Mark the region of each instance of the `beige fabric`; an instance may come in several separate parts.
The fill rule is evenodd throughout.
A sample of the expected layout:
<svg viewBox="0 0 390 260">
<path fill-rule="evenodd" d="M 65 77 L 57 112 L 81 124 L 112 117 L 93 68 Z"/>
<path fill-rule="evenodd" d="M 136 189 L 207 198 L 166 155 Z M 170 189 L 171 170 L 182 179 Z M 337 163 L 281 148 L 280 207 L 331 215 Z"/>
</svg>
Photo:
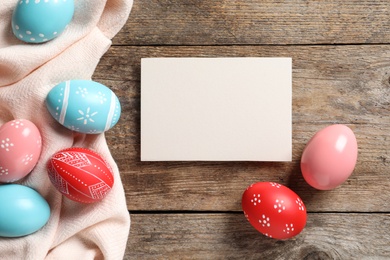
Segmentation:
<svg viewBox="0 0 390 260">
<path fill-rule="evenodd" d="M 39 162 L 32 172 L 18 183 L 34 188 L 47 200 L 51 208 L 51 217 L 46 226 L 37 232 L 28 236 L 19 238 L 0 238 L 0 259 L 123 259 L 130 227 L 130 219 L 126 204 L 124 192 L 117 166 L 110 153 L 104 134 L 94 135 L 76 134 L 58 124 L 49 114 L 45 105 L 45 97 L 52 87 L 63 81 L 71 79 L 90 79 L 99 60 L 111 45 L 111 38 L 119 31 L 126 21 L 132 6 L 132 0 L 75 0 L 75 15 L 68 28 L 58 38 L 43 44 L 29 44 L 21 42 L 14 37 L 11 30 L 11 15 L 17 0 L 3 0 L 0 7 L 0 124 L 13 119 L 23 118 L 32 121 L 40 130 L 43 141 L 43 148 Z M 82 204 L 65 199 L 51 184 L 46 169 L 46 164 L 52 154 L 61 149 L 72 146 L 87 147 L 100 153 L 110 164 L 114 171 L 115 182 L 112 190 L 103 201 L 93 204 Z"/>
</svg>

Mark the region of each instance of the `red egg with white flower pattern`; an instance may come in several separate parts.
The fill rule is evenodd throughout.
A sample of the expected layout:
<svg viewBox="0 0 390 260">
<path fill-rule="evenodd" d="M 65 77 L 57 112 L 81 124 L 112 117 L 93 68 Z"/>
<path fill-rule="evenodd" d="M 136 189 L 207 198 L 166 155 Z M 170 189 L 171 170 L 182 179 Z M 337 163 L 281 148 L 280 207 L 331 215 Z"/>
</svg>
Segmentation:
<svg viewBox="0 0 390 260">
<path fill-rule="evenodd" d="M 276 239 L 286 239 L 291 238 L 299 234 L 305 227 L 307 218 L 306 207 L 298 195 L 290 189 L 280 184 L 272 182 L 258 182 L 248 187 L 243 194 L 242 199 L 242 208 L 247 219 L 253 227 L 266 236 Z"/>
<path fill-rule="evenodd" d="M 47 165 L 48 173 L 51 181 L 56 188 L 64 195 L 68 198 L 75 201 L 85 203 L 92 203 L 102 200 L 112 188 L 114 181 L 112 170 L 108 163 L 97 153 L 91 150 L 84 148 L 75 148 L 75 147 L 59 151 L 52 156 Z"/>
</svg>

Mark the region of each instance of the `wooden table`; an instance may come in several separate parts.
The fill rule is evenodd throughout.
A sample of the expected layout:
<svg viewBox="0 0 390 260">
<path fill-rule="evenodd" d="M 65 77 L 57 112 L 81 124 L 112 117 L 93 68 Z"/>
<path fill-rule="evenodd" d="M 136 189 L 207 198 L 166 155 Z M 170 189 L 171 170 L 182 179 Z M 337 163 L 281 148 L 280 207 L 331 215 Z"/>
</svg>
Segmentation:
<svg viewBox="0 0 390 260">
<path fill-rule="evenodd" d="M 136 0 L 127 24 L 113 40 L 113 45 L 98 65 L 94 78 L 112 88 L 120 98 L 123 110 L 120 123 L 107 133 L 107 141 L 120 170 L 132 223 L 125 259 L 353 259 L 390 258 L 390 14 L 389 0 L 376 1 L 372 0 L 286 1 L 254 0 L 209 1 L 195 0 Z M 255 162 L 140 162 L 140 58 L 145 57 L 189 57 L 253 56 L 258 57 L 293 57 L 293 161 L 285 163 Z M 353 175 L 340 187 L 331 191 L 318 191 L 310 187 L 302 178 L 299 163 L 304 146 L 317 130 L 334 123 L 345 124 L 352 128 L 357 138 L 359 147 L 358 161 Z M 303 232 L 292 240 L 278 241 L 265 237 L 249 225 L 241 210 L 241 195 L 248 185 L 260 181 L 274 181 L 288 186 L 302 198 L 308 208 L 308 222 Z"/>
</svg>

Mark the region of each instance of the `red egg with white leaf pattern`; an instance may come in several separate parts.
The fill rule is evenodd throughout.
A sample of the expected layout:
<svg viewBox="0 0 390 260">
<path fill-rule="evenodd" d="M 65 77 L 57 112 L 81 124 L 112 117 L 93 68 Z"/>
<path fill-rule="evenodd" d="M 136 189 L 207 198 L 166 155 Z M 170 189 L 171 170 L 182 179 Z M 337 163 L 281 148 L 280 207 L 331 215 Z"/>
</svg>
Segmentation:
<svg viewBox="0 0 390 260">
<path fill-rule="evenodd" d="M 242 199 L 242 208 L 247 219 L 253 227 L 266 236 L 276 239 L 286 239 L 291 238 L 299 234 L 305 227 L 307 218 L 306 207 L 298 195 L 290 189 L 280 184 L 272 182 L 258 182 L 248 187 L 243 194 Z"/>
<path fill-rule="evenodd" d="M 112 188 L 114 181 L 112 169 L 106 161 L 97 153 L 91 150 L 84 148 L 79 148 L 73 147 L 58 152 L 53 155 L 49 161 L 47 167 L 50 180 L 57 189 L 59 191 L 68 198 L 75 201 L 85 203 L 92 203 L 102 200 Z"/>
</svg>

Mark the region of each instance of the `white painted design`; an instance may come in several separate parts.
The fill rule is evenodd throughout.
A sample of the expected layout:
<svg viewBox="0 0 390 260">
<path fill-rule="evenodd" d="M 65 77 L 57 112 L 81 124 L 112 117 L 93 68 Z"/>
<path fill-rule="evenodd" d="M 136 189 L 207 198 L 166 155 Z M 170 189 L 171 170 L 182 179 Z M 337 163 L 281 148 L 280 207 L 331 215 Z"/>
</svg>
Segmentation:
<svg viewBox="0 0 390 260">
<path fill-rule="evenodd" d="M 100 167 L 101 166 L 94 165 L 94 169 L 95 168 L 105 175 L 107 178 L 111 180 L 111 176 L 107 174 L 105 170 Z M 95 158 L 97 159 L 96 156 Z M 105 163 L 104 161 L 103 163 Z M 108 167 L 108 164 L 107 165 Z"/>
<path fill-rule="evenodd" d="M 42 139 L 40 136 L 37 140 L 37 145 L 40 147 L 42 144 Z"/>
<path fill-rule="evenodd" d="M 263 214 L 261 219 L 259 221 L 260 225 L 261 223 L 263 227 L 268 227 L 272 226 L 270 224 L 270 218 Z"/>
<path fill-rule="evenodd" d="M 39 37 L 43 38 L 45 36 L 43 35 L 45 34 L 39 33 Z"/>
<path fill-rule="evenodd" d="M 40 3 L 40 0 L 35 0 L 36 5 L 37 4 Z"/>
<path fill-rule="evenodd" d="M 283 232 L 287 234 L 291 234 L 289 233 L 294 231 L 294 227 L 292 223 L 291 224 L 287 224 L 285 225 L 285 229 L 283 229 Z"/>
<path fill-rule="evenodd" d="M 19 26 L 17 25 L 15 25 L 15 29 L 18 30 L 19 30 Z"/>
<path fill-rule="evenodd" d="M 33 154 L 29 154 L 25 155 L 26 156 L 22 159 L 22 163 L 24 163 L 26 165 L 33 160 Z"/>
<path fill-rule="evenodd" d="M 26 31 L 26 34 L 31 35 L 32 34 L 31 31 Z"/>
<path fill-rule="evenodd" d="M 106 124 L 104 131 L 107 131 L 111 126 L 111 122 L 112 124 L 113 117 L 115 110 L 116 101 L 115 96 L 112 92 L 111 95 L 110 107 L 107 119 Z"/>
<path fill-rule="evenodd" d="M 287 208 L 284 205 L 284 201 L 282 200 L 276 199 L 274 206 L 275 207 L 273 208 L 278 210 L 278 213 L 280 213 Z"/>
<path fill-rule="evenodd" d="M 13 142 L 12 144 L 9 138 L 7 138 L 3 140 L 2 139 L 0 147 L 3 149 L 5 149 L 8 153 L 10 150 L 10 148 L 14 146 Z"/>
<path fill-rule="evenodd" d="M 49 175 L 52 182 L 61 192 L 78 201 L 83 201 L 79 196 L 77 194 L 87 197 L 97 200 L 103 199 L 111 189 L 111 187 L 98 177 L 100 176 L 89 169 L 92 165 L 89 156 L 90 156 L 101 161 L 101 159 L 97 158 L 92 155 L 88 155 L 81 152 L 67 151 L 63 151 L 63 152 L 56 154 L 48 167 Z M 91 185 L 86 183 L 81 179 L 76 176 L 81 176 L 84 174 L 93 176 L 100 182 Z M 61 167 L 56 161 L 59 161 L 78 169 L 70 172 Z M 97 165 L 93 165 L 95 169 L 99 170 L 105 174 L 104 168 Z M 70 194 L 68 190 L 74 190 L 78 193 L 76 194 Z M 83 185 L 83 187 L 78 186 L 73 184 L 75 181 Z M 110 176 L 110 181 L 112 181 Z"/>
<path fill-rule="evenodd" d="M 297 206 L 298 204 L 298 209 L 302 211 L 304 211 L 305 210 L 303 202 L 299 199 L 301 198 L 297 198 L 296 201 Z"/>
<path fill-rule="evenodd" d="M 78 110 L 79 114 L 83 115 L 82 116 L 76 119 L 79 121 L 79 120 L 83 120 L 83 124 L 86 125 L 89 123 L 87 122 L 93 122 L 91 123 L 96 122 L 91 118 L 94 116 L 99 113 L 97 112 L 90 113 L 92 112 L 90 112 L 90 108 L 89 106 L 85 112 L 81 110 Z"/>
<path fill-rule="evenodd" d="M 61 161 L 67 164 L 77 168 L 81 168 L 92 165 L 92 164 L 88 158 L 84 153 L 74 152 L 67 152 L 66 151 L 59 153 L 55 158 L 56 160 Z"/>
<path fill-rule="evenodd" d="M 12 122 L 11 125 L 12 126 L 16 128 L 23 127 L 24 126 L 23 121 L 24 120 L 16 120 Z"/>
<path fill-rule="evenodd" d="M 70 90 L 70 81 L 66 81 L 65 85 L 64 94 L 63 102 L 61 111 L 59 121 L 62 124 L 64 124 L 66 113 L 68 105 L 69 94 Z"/>
<path fill-rule="evenodd" d="M 98 98 L 96 99 L 99 99 L 100 104 L 102 104 L 106 102 L 107 100 L 108 99 L 104 96 L 106 95 L 104 94 L 99 91 L 96 97 Z"/>
<path fill-rule="evenodd" d="M 272 238 L 272 235 L 270 235 L 267 233 L 263 234 L 268 237 Z"/>
<path fill-rule="evenodd" d="M 19 38 L 23 39 L 23 35 L 19 34 L 19 36 L 18 34 Z"/>
<path fill-rule="evenodd" d="M 79 131 L 79 128 L 74 126 L 75 125 L 72 125 L 67 127 L 73 131 Z"/>
<path fill-rule="evenodd" d="M 4 175 L 8 175 L 9 171 L 7 168 L 4 168 L 0 166 L 0 176 Z"/>
<path fill-rule="evenodd" d="M 253 198 L 251 199 L 251 203 L 255 206 L 262 201 L 260 200 L 261 194 L 253 194 Z"/>
<path fill-rule="evenodd" d="M 93 199 L 95 199 L 99 200 L 104 198 L 107 193 L 111 190 L 110 186 L 108 186 L 105 182 L 101 182 L 94 185 L 89 186 L 89 190 Z"/>
<path fill-rule="evenodd" d="M 281 186 L 280 184 L 273 182 L 269 183 L 271 184 L 271 186 L 278 188 L 282 187 Z"/>
<path fill-rule="evenodd" d="M 30 38 L 31 41 L 35 41 L 35 38 Z"/>
<path fill-rule="evenodd" d="M 78 91 L 77 89 L 75 93 L 78 95 L 80 94 L 82 97 L 83 98 L 85 98 L 88 93 L 87 89 L 85 88 L 78 87 Z"/>
<path fill-rule="evenodd" d="M 69 194 L 68 185 L 68 183 L 62 178 L 60 174 L 58 174 L 54 167 L 53 163 L 50 163 L 48 167 L 49 177 L 54 186 L 62 193 L 65 194 Z"/>
</svg>

